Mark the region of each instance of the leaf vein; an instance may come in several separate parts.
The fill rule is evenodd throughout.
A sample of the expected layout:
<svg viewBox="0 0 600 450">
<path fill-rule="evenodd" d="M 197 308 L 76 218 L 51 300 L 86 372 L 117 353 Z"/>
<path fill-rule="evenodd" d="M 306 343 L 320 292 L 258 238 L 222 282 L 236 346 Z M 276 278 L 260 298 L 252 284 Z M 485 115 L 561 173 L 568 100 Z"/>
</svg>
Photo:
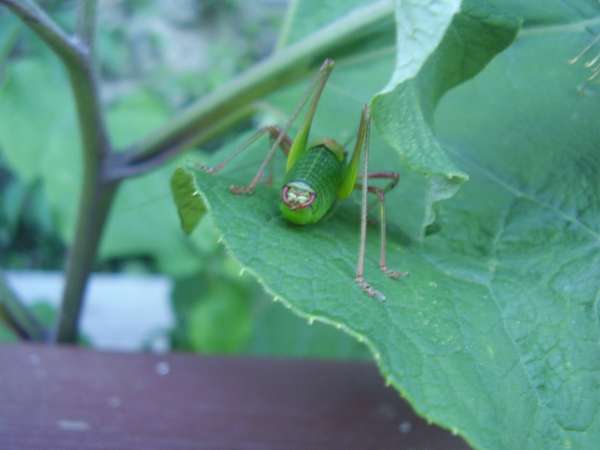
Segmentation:
<svg viewBox="0 0 600 450">
<path fill-rule="evenodd" d="M 458 159 L 462 162 L 473 166 L 484 176 L 505 190 L 518 197 L 527 199 L 540 206 L 553 212 L 563 220 L 578 226 L 600 244 L 600 233 L 599 233 L 579 220 L 576 216 L 572 216 L 553 205 L 545 202 L 532 194 L 512 185 L 483 166 L 478 162 L 472 158 L 468 158 L 456 151 L 448 147 L 448 152 Z"/>
</svg>

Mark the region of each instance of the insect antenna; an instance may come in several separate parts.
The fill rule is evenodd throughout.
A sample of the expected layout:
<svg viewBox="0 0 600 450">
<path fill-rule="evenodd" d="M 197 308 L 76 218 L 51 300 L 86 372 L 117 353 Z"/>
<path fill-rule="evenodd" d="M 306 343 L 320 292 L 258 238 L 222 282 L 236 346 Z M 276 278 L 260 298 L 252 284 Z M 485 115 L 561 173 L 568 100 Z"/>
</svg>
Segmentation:
<svg viewBox="0 0 600 450">
<path fill-rule="evenodd" d="M 330 72 L 333 67 L 334 63 L 332 59 L 326 59 L 322 65 L 318 76 L 310 85 L 302 99 L 295 109 L 278 136 L 274 141 L 267 155 L 259 168 L 257 173 L 248 186 L 244 187 L 240 192 L 251 192 L 263 176 L 265 170 L 280 144 L 290 129 L 292 125 L 308 102 L 312 100 L 312 110 L 316 109 L 316 104 L 324 87 L 326 81 Z"/>
<path fill-rule="evenodd" d="M 568 60 L 569 65 L 570 64 L 575 64 L 590 50 L 599 42 L 600 42 L 600 34 L 597 34 L 591 42 L 586 45 L 576 56 Z"/>
<path fill-rule="evenodd" d="M 594 56 L 590 59 L 585 62 L 584 67 L 591 70 L 591 75 L 588 76 L 586 81 L 592 81 L 600 75 L 600 52 Z M 574 57 L 568 60 L 568 64 L 576 64 L 597 45 L 600 41 L 600 32 Z M 588 27 L 588 31 L 593 34 L 593 33 Z M 579 87 L 582 88 L 585 82 Z"/>
</svg>

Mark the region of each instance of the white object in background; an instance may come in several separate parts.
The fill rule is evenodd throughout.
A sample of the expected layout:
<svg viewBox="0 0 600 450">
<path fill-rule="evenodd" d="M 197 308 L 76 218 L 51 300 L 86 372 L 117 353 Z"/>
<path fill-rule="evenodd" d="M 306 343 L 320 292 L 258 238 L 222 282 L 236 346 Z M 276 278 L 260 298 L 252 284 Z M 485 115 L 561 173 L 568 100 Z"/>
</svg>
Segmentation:
<svg viewBox="0 0 600 450">
<path fill-rule="evenodd" d="M 153 276 L 93 274 L 88 285 L 80 329 L 96 349 L 134 351 L 148 348 L 159 351 L 168 350 L 168 332 L 173 328 L 175 321 L 170 300 L 171 282 L 169 278 L 162 276 Z M 29 271 L 17 272 L 5 272 L 9 284 L 26 304 L 31 305 L 41 301 L 46 302 L 58 309 L 64 282 L 62 273 Z"/>
</svg>

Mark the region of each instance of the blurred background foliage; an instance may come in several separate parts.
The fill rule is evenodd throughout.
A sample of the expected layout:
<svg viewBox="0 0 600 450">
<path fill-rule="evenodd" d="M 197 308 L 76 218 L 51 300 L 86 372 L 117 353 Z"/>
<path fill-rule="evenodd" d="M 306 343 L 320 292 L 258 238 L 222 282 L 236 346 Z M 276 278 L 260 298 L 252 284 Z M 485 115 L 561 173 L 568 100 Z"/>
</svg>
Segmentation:
<svg viewBox="0 0 600 450">
<path fill-rule="evenodd" d="M 165 273 L 173 279 L 172 304 L 177 321 L 171 337 L 172 349 L 211 353 L 244 353 L 265 355 L 367 358 L 366 347 L 331 327 L 316 323 L 311 326 L 269 298 L 254 280 L 240 273 L 240 266 L 224 252 L 208 216 L 189 240 L 180 231 L 177 216 L 169 196 L 169 176 L 181 159 L 153 173 L 127 182 L 121 188 L 107 226 L 95 270 L 114 273 Z M 169 116 L 271 53 L 287 8 L 286 0 L 174 0 L 103 0 L 99 5 L 97 52 L 102 82 L 102 97 L 107 112 L 110 131 L 117 146 L 125 146 L 158 128 Z M 43 44 L 6 10 L 0 10 L 0 266 L 5 270 L 63 270 L 67 246 L 73 230 L 80 171 L 77 130 L 70 91 L 63 68 Z M 41 1 L 37 2 L 68 30 L 72 28 L 75 1 Z M 256 126 L 251 120 L 229 134 L 203 147 L 202 152 L 212 152 L 223 143 Z M 47 321 L 53 313 L 43 306 L 36 312 Z M 0 342 L 15 338 L 0 326 Z M 40 147 L 47 149 L 42 159 L 33 156 Z"/>
</svg>

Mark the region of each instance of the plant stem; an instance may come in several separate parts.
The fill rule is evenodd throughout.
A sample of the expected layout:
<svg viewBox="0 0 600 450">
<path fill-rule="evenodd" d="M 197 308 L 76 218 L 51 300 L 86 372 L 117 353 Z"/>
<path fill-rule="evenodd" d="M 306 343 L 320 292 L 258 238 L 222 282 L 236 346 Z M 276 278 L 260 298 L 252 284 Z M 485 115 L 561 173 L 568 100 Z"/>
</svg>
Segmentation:
<svg viewBox="0 0 600 450">
<path fill-rule="evenodd" d="M 15 293 L 11 290 L 6 281 L 4 275 L 0 272 L 0 318 L 4 319 L 12 330 L 20 337 L 26 340 L 43 342 L 47 337 L 47 331 L 37 319 L 21 301 Z"/>
<path fill-rule="evenodd" d="M 79 330 L 79 323 L 87 282 L 94 263 L 105 223 L 111 208 L 114 197 L 118 188 L 118 183 L 105 180 L 103 176 L 105 161 L 113 152 L 107 131 L 98 89 L 98 78 L 93 58 L 93 49 L 88 46 L 94 44 L 95 17 L 96 13 L 95 0 L 85 0 L 84 6 L 80 5 L 79 26 L 80 37 L 86 51 L 79 64 L 67 64 L 71 85 L 73 90 L 81 133 L 84 165 L 83 184 L 78 207 L 78 215 L 75 236 L 72 243 L 66 270 L 66 281 L 56 329 L 53 338 L 56 342 L 76 342 Z"/>
<path fill-rule="evenodd" d="M 82 0 L 80 4 L 78 26 L 79 36 L 74 39 L 69 36 L 40 8 L 31 0 L 0 0 L 0 4 L 5 4 L 16 14 L 60 57 L 67 70 L 74 96 L 82 142 L 84 170 L 75 236 L 67 262 L 65 287 L 56 332 L 53 338 L 59 342 L 76 342 L 78 333 L 78 326 L 86 284 L 95 259 L 104 224 L 108 215 L 118 184 L 103 177 L 104 161 L 112 152 L 98 91 L 98 81 L 92 57 L 91 45 L 93 44 L 96 18 L 96 0 Z"/>
<path fill-rule="evenodd" d="M 115 152 L 110 155 L 106 163 L 105 177 L 109 181 L 119 181 L 146 173 L 167 162 L 183 150 L 181 147 L 171 147 L 148 158 L 142 158 L 132 161 L 131 155 L 126 152 Z M 237 124 L 253 116 L 259 108 L 254 104 L 249 104 L 241 107 L 211 126 L 200 131 L 187 142 L 186 148 L 194 146 L 200 146 L 205 143 L 222 135 L 225 131 L 229 130 Z"/>
<path fill-rule="evenodd" d="M 0 0 L 0 4 L 4 4 L 23 20 L 26 25 L 40 36 L 40 37 L 65 63 L 74 61 L 80 58 L 82 49 L 78 46 L 77 42 L 70 37 L 34 2 L 30 0 Z"/>
<path fill-rule="evenodd" d="M 304 75 L 314 67 L 320 65 L 325 58 L 340 50 L 345 46 L 364 39 L 366 32 L 375 24 L 384 19 L 393 15 L 393 1 L 382 0 L 356 10 L 314 33 L 301 41 L 277 52 L 270 58 L 254 66 L 249 70 L 191 106 L 154 135 L 139 143 L 123 155 L 120 162 L 129 167 L 121 168 L 120 173 L 113 173 L 117 178 L 143 173 L 150 170 L 181 153 L 200 138 L 203 133 L 254 101 Z"/>
<path fill-rule="evenodd" d="M 86 175 L 83 190 L 80 201 L 76 232 L 69 257 L 66 273 L 66 283 L 56 329 L 53 338 L 54 342 L 72 343 L 77 341 L 79 329 L 78 325 L 87 283 L 95 258 L 105 223 L 118 187 L 118 183 L 106 184 L 98 177 L 99 173 L 94 173 L 91 177 Z"/>
</svg>

